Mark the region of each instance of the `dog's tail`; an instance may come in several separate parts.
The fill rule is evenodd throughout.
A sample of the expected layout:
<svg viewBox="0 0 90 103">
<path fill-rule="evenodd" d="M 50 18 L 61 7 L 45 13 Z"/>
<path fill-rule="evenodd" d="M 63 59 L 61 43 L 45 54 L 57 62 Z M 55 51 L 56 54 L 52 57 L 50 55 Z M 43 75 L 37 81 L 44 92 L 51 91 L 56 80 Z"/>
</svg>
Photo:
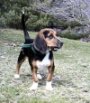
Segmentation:
<svg viewBox="0 0 90 103">
<path fill-rule="evenodd" d="M 31 39 L 30 38 L 28 31 L 27 33 L 27 29 L 25 23 L 27 21 L 28 17 L 27 18 L 23 12 L 21 20 L 22 27 L 24 34 L 25 42 L 26 42 Z"/>
</svg>

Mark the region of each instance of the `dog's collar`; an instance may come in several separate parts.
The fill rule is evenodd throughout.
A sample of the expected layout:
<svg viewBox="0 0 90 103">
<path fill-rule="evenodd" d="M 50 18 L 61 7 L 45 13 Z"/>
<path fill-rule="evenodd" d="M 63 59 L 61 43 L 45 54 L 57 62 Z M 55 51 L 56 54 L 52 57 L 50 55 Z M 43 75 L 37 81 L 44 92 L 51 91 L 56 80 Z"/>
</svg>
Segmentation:
<svg viewBox="0 0 90 103">
<path fill-rule="evenodd" d="M 24 48 L 31 48 L 33 44 L 32 43 L 30 44 L 22 44 L 21 47 Z"/>
<path fill-rule="evenodd" d="M 34 44 L 32 46 L 32 51 L 36 54 L 40 55 L 44 55 L 48 52 L 44 53 L 40 52 L 38 49 L 37 50 Z"/>
<path fill-rule="evenodd" d="M 20 46 L 23 48 L 31 48 L 34 53 L 36 54 L 36 50 L 34 48 L 33 43 L 29 44 L 24 44 Z"/>
<path fill-rule="evenodd" d="M 33 43 L 29 44 L 24 44 L 20 46 L 23 48 L 31 48 L 34 53 L 37 54 L 44 54 L 40 52 L 35 48 Z M 46 53 L 45 52 L 45 54 L 46 54 Z"/>
</svg>

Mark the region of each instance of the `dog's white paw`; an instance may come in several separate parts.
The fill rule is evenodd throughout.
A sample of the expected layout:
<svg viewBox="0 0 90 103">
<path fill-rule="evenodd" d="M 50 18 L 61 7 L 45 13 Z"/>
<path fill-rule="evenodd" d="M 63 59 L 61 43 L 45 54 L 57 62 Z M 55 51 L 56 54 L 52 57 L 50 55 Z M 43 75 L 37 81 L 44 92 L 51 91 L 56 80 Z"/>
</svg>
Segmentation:
<svg viewBox="0 0 90 103">
<path fill-rule="evenodd" d="M 19 79 L 20 77 L 20 75 L 19 74 L 15 74 L 14 77 L 15 79 Z"/>
<path fill-rule="evenodd" d="M 33 82 L 32 87 L 31 85 L 30 90 L 37 90 L 38 86 L 38 83 L 37 82 Z"/>
<path fill-rule="evenodd" d="M 47 82 L 46 85 L 46 90 L 52 91 L 53 90 L 51 81 L 49 82 Z"/>
<path fill-rule="evenodd" d="M 42 78 L 43 77 L 39 74 L 37 74 L 37 77 L 40 81 Z"/>
</svg>

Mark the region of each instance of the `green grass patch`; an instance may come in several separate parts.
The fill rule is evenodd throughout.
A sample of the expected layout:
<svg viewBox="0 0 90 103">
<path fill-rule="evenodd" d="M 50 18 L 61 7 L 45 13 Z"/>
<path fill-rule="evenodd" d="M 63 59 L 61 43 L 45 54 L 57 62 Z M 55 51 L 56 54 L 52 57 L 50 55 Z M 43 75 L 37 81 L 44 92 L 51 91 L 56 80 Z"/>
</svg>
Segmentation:
<svg viewBox="0 0 90 103">
<path fill-rule="evenodd" d="M 14 43 L 18 42 L 19 43 L 24 42 L 24 35 L 22 30 L 18 30 L 8 29 L 0 29 L 0 40 L 2 40 L 10 42 L 16 42 Z M 33 37 L 34 37 L 36 33 L 34 32 L 29 32 L 30 36 Z"/>
<path fill-rule="evenodd" d="M 30 87 L 32 83 L 31 81 L 31 77 L 27 75 L 30 74 L 30 67 L 27 65 L 29 65 L 26 61 L 22 66 L 21 72 L 21 76 L 20 80 L 14 80 L 13 76 L 15 72 L 15 67 L 17 58 L 19 54 L 20 48 L 18 45 L 22 44 L 24 42 L 23 33 L 21 30 L 5 29 L 0 29 L 0 103 L 89 103 L 90 101 L 90 43 L 80 42 L 82 41 L 76 40 L 72 40 L 64 38 L 62 38 L 62 39 L 64 43 L 63 48 L 54 53 L 55 67 L 55 71 L 54 75 L 53 84 L 54 90 L 51 92 L 45 91 L 45 85 L 39 85 L 39 86 L 38 90 L 34 92 L 29 90 Z M 35 37 L 37 33 L 35 32 L 29 32 L 30 36 L 33 38 Z M 9 44 L 13 44 L 11 43 L 18 44 L 17 46 L 13 46 Z M 56 76 L 56 80 L 55 78 Z"/>
</svg>

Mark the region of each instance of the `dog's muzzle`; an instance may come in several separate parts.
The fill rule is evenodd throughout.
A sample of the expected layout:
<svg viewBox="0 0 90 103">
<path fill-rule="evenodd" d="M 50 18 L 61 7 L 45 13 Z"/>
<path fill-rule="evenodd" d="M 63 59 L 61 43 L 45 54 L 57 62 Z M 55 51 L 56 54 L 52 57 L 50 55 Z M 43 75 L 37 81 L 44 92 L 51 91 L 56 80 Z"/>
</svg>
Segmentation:
<svg viewBox="0 0 90 103">
<path fill-rule="evenodd" d="M 57 48 L 59 48 L 59 49 L 63 46 L 63 42 L 59 40 L 57 42 Z"/>
<path fill-rule="evenodd" d="M 57 51 L 59 49 L 63 46 L 63 42 L 59 40 L 57 40 L 57 44 L 56 47 L 53 48 L 53 51 Z"/>
</svg>

